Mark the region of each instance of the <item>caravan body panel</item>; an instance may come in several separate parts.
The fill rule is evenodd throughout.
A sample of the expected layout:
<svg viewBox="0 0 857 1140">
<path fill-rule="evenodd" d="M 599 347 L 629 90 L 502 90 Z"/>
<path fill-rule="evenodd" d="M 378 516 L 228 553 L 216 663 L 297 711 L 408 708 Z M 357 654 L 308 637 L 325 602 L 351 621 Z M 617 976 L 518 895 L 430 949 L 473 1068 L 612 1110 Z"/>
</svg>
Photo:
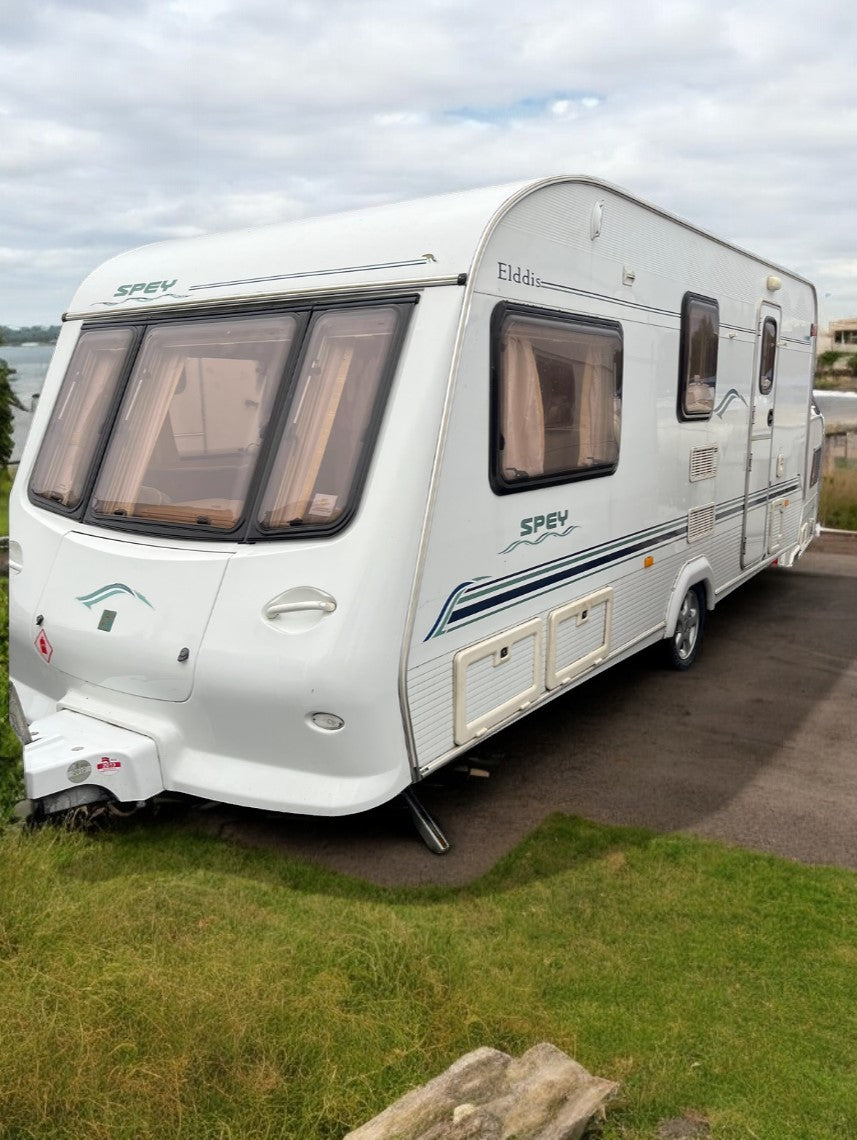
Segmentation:
<svg viewBox="0 0 857 1140">
<path fill-rule="evenodd" d="M 815 299 L 811 285 L 607 185 L 587 178 L 558 178 L 146 248 L 107 262 L 80 286 L 60 338 L 12 497 L 11 647 L 13 680 L 35 741 L 24 750 L 29 794 L 64 804 L 75 786 L 123 800 L 119 787 L 174 790 L 252 807 L 320 814 L 356 812 L 383 802 L 493 732 L 645 645 L 672 635 L 686 591 L 698 585 L 708 606 L 775 559 L 794 561 L 811 538 L 817 509 L 818 428 L 810 413 Z M 99 722 L 129 768 L 126 785 L 96 765 L 83 786 L 68 778 L 75 749 L 92 750 Z M 82 391 L 93 431 L 62 434 Z M 759 376 L 773 359 L 772 388 L 760 391 Z M 97 376 L 101 388 L 87 396 L 84 377 Z"/>
<path fill-rule="evenodd" d="M 808 284 L 785 274 L 778 294 L 777 375 L 771 396 L 757 396 L 760 344 L 771 266 L 602 184 L 581 180 L 548 186 L 514 204 L 493 228 L 478 261 L 431 526 L 408 660 L 408 689 L 418 767 L 424 775 L 478 739 L 478 729 L 466 738 L 452 726 L 468 721 L 471 693 L 448 682 L 449 655 L 474 654 L 503 640 L 504 632 L 541 623 L 543 662 L 540 683 L 529 685 L 515 709 L 509 709 L 504 678 L 510 659 L 494 657 L 493 678 L 480 676 L 478 698 L 485 717 L 491 714 L 493 688 L 499 722 L 507 723 L 643 646 L 673 633 L 681 600 L 691 586 L 702 583 L 710 605 L 783 550 L 798 550 L 807 472 L 804 459 L 813 361 L 815 294 Z M 622 332 L 621 427 L 616 468 L 498 496 L 488 477 L 492 425 L 485 409 L 489 375 L 496 385 L 496 335 L 490 330 L 502 305 L 516 312 L 611 324 Z M 706 419 L 682 421 L 676 410 L 683 300 L 689 294 L 716 299 L 719 311 L 717 383 L 713 411 Z M 751 411 L 755 404 L 766 425 L 763 441 L 753 440 Z M 757 547 L 742 555 L 745 519 L 759 535 Z M 758 483 L 747 481 L 751 449 L 757 448 Z M 565 629 L 567 645 L 557 659 L 557 629 Z M 776 400 L 776 421 L 768 428 L 766 415 Z M 460 488 L 469 488 L 464 509 Z"/>
</svg>

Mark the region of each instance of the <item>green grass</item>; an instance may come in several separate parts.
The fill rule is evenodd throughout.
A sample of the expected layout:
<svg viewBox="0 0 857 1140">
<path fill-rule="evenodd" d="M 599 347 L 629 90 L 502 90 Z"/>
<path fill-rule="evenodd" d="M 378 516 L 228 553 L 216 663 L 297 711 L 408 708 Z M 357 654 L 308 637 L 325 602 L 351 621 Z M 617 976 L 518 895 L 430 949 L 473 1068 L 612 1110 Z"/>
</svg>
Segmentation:
<svg viewBox="0 0 857 1140">
<path fill-rule="evenodd" d="M 9 494 L 13 481 L 13 477 L 8 468 L 0 468 L 0 536 L 7 536 L 9 532 L 9 519 L 8 504 Z"/>
<path fill-rule="evenodd" d="M 3 1140 L 188 1138 L 335 1139 L 472 1048 L 486 1044 L 518 1054 L 539 1040 L 551 1040 L 595 1072 L 622 1082 L 622 1099 L 609 1113 L 603 1140 L 651 1140 L 660 1121 L 689 1111 L 710 1120 L 712 1140 L 857 1138 L 857 877 L 844 871 L 812 869 L 691 839 L 599 826 L 561 816 L 550 820 L 483 879 L 465 889 L 382 890 L 273 854 L 240 850 L 194 833 L 191 821 L 157 819 L 144 826 L 89 836 L 48 829 L 33 833 L 1 826 L 21 790 L 17 743 L 5 723 L 0 730 L 0 1133 Z M 834 475 L 836 494 L 857 505 L 857 472 Z M 6 581 L 0 583 L 0 651 L 6 659 Z M 857 519 L 834 522 L 824 522 L 857 530 Z M 6 665 L 0 683 L 5 709 Z"/>
<path fill-rule="evenodd" d="M 24 791 L 20 755 L 20 746 L 8 722 L 8 579 L 0 574 L 0 830 L 4 826 L 15 803 L 23 797 Z M 0 468 L 0 535 L 8 535 L 8 499 L 13 477 L 7 468 Z"/>
<path fill-rule="evenodd" d="M 24 794 L 22 775 L 20 745 L 9 724 L 7 716 L 8 706 L 8 583 L 5 577 L 0 576 L 0 830 L 10 817 L 13 806 Z"/>
<path fill-rule="evenodd" d="M 820 492 L 819 513 L 820 522 L 823 526 L 837 529 L 857 531 L 857 465 L 837 467 L 830 473 L 823 476 Z"/>
<path fill-rule="evenodd" d="M 486 1044 L 518 1054 L 537 1041 L 551 1040 L 596 1073 L 622 1081 L 623 1099 L 609 1113 L 604 1140 L 650 1140 L 661 1120 L 692 1111 L 710 1120 L 713 1138 L 796 1140 L 854 1136 L 857 1119 L 857 878 L 843 871 L 812 869 L 687 838 L 663 837 L 555 816 L 485 877 L 466 889 L 378 889 L 280 855 L 239 849 L 193 832 L 190 821 L 164 819 L 100 836 L 8 829 L 0 838 L 0 1136 L 12 1138 L 236 1137 L 337 1138 L 472 1048 Z"/>
</svg>

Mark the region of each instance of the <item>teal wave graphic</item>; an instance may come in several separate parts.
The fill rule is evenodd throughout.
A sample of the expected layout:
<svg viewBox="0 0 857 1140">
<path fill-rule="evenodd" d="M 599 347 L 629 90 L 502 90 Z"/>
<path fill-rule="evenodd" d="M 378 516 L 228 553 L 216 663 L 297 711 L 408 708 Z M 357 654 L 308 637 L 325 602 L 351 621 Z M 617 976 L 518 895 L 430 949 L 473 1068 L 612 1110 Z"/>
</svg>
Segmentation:
<svg viewBox="0 0 857 1140">
<path fill-rule="evenodd" d="M 124 594 L 135 598 L 150 608 L 154 609 L 150 601 L 142 594 L 123 583 L 110 583 L 90 593 L 75 598 L 89 609 L 96 605 L 102 603 L 111 597 Z"/>
<path fill-rule="evenodd" d="M 735 388 L 731 388 L 725 395 L 714 411 L 717 416 L 722 419 L 726 410 L 735 399 L 740 400 L 745 406 L 749 406 L 746 400 Z"/>
<path fill-rule="evenodd" d="M 166 298 L 177 299 L 188 299 L 189 294 L 182 295 L 171 293 L 164 293 L 147 297 L 138 295 L 125 297 L 120 302 L 110 301 L 104 301 L 95 303 L 93 307 L 115 307 L 120 306 L 130 301 L 145 303 L 162 300 Z"/>
<path fill-rule="evenodd" d="M 515 541 L 501 551 L 500 554 L 509 553 L 517 547 L 521 545 L 535 546 L 539 545 L 546 539 L 551 537 L 556 538 L 563 538 L 580 527 L 578 525 L 573 525 L 560 532 L 556 531 L 546 531 L 536 540 L 520 539 Z"/>
</svg>

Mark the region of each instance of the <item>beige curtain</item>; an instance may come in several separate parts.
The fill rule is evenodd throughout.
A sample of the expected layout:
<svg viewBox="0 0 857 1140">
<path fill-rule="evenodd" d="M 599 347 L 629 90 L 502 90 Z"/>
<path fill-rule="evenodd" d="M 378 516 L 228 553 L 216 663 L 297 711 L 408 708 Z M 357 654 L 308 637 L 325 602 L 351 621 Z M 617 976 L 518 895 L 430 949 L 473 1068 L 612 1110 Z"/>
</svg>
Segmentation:
<svg viewBox="0 0 857 1140">
<path fill-rule="evenodd" d="M 543 402 L 537 367 L 531 343 L 523 337 L 509 333 L 505 338 L 503 389 L 500 427 L 504 442 L 502 457 L 502 473 L 508 478 L 513 478 L 517 472 L 524 472 L 531 477 L 544 473 L 545 453 L 545 426 Z"/>
<path fill-rule="evenodd" d="M 93 438 L 99 425 L 98 407 L 103 401 L 107 386 L 115 378 L 115 363 L 110 355 L 95 359 L 87 374 L 82 370 L 67 398 L 67 407 L 61 410 L 59 423 L 68 423 L 69 429 L 62 446 L 52 451 L 43 480 L 44 486 L 70 506 L 79 502 L 80 492 L 77 486 L 92 454 Z"/>
<path fill-rule="evenodd" d="M 73 356 L 34 470 L 32 485 L 37 493 L 51 496 L 69 507 L 78 506 L 82 492 L 83 480 L 87 472 L 106 410 L 132 336 L 128 329 L 108 332 L 83 333 Z"/>
<path fill-rule="evenodd" d="M 615 426 L 614 389 L 612 369 L 605 363 L 603 347 L 590 342 L 588 346 L 581 387 L 580 416 L 580 445 L 578 466 L 586 467 L 613 461 L 615 453 Z"/>
<path fill-rule="evenodd" d="M 297 410 L 289 426 L 289 434 L 293 439 L 274 497 L 269 526 L 279 526 L 294 518 L 306 519 L 312 495 L 337 414 L 354 352 L 350 341 L 328 340 L 322 354 L 318 374 L 307 368 L 301 378 L 301 390 L 297 398 Z"/>
<path fill-rule="evenodd" d="M 398 318 L 394 309 L 385 308 L 330 314 L 319 319 L 314 328 L 304 364 L 299 379 L 287 428 L 280 445 L 272 474 L 261 506 L 260 523 L 267 528 L 278 528 L 295 523 L 331 523 L 345 510 L 352 492 L 353 476 Z"/>
<path fill-rule="evenodd" d="M 137 368 L 132 381 L 128 404 L 122 411 L 95 493 L 98 510 L 132 509 L 139 499 L 139 492 L 150 464 L 153 451 L 183 371 L 185 360 L 184 352 L 172 352 L 159 362 L 157 346 L 153 345 Z"/>
</svg>

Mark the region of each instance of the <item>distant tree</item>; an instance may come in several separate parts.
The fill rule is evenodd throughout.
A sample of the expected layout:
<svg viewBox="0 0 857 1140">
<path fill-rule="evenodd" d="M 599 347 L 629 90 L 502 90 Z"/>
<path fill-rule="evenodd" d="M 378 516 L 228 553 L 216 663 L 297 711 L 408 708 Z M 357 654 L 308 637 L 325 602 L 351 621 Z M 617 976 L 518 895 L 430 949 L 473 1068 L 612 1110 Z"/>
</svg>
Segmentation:
<svg viewBox="0 0 857 1140">
<path fill-rule="evenodd" d="M 817 366 L 819 371 L 827 371 L 833 368 L 839 359 L 840 353 L 833 350 L 829 350 L 819 354 L 817 358 Z"/>
<path fill-rule="evenodd" d="M 4 470 L 10 461 L 13 448 L 13 439 L 14 421 L 13 408 L 23 408 L 11 385 L 11 380 L 15 373 L 5 360 L 0 359 L 0 470 Z M 0 338 L 0 345 L 4 344 L 2 338 Z"/>
<path fill-rule="evenodd" d="M 857 377 L 857 354 L 852 354 L 847 357 L 846 364 L 847 369 L 851 376 Z"/>
<path fill-rule="evenodd" d="M 4 342 L 8 345 L 15 346 L 31 343 L 43 345 L 55 344 L 60 330 L 58 326 L 27 326 L 14 329 L 6 326 L 0 326 L 0 343 Z"/>
</svg>

